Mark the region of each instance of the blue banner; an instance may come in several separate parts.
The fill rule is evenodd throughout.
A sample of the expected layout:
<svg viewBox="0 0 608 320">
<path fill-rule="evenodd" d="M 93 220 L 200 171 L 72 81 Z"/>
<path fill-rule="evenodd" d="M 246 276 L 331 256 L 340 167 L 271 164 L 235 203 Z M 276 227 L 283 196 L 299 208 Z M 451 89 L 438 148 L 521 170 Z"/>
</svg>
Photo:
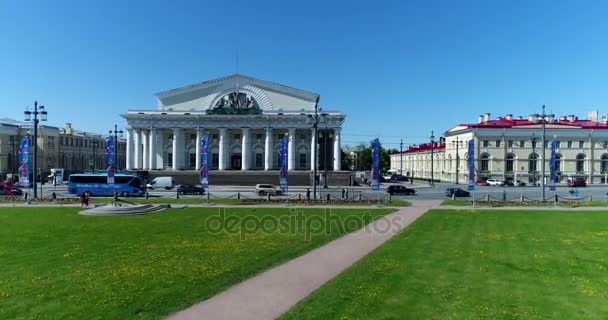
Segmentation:
<svg viewBox="0 0 608 320">
<path fill-rule="evenodd" d="M 474 140 L 470 140 L 468 143 L 468 155 L 467 159 L 468 173 L 468 190 L 471 191 L 475 190 L 475 162 L 474 151 L 475 147 L 474 146 Z"/>
<path fill-rule="evenodd" d="M 281 139 L 279 151 L 280 171 L 279 170 L 280 177 L 279 175 L 280 188 L 284 191 L 288 188 L 288 156 L 287 152 L 288 146 L 288 139 L 286 136 Z"/>
<path fill-rule="evenodd" d="M 372 175 L 371 184 L 372 190 L 379 190 L 380 184 L 380 170 L 379 166 L 380 154 L 380 143 L 378 137 L 372 141 L 371 149 L 372 153 L 371 161 L 372 160 L 371 167 L 372 165 L 371 172 L 371 177 Z"/>
<path fill-rule="evenodd" d="M 556 159 L 556 141 L 552 141 L 550 146 L 551 150 L 550 159 L 550 191 L 555 191 L 556 189 L 557 174 Z"/>
<path fill-rule="evenodd" d="M 30 182 L 29 178 L 30 170 L 30 161 L 29 157 L 30 145 L 30 136 L 26 135 L 19 144 L 19 185 L 23 187 L 30 187 Z"/>
<path fill-rule="evenodd" d="M 208 161 L 208 136 L 202 136 L 200 143 L 200 163 L 201 167 L 199 168 L 200 172 L 200 183 L 202 188 L 208 188 L 209 184 Z"/>
<path fill-rule="evenodd" d="M 107 173 L 107 184 L 114 184 L 115 168 L 114 145 L 114 138 L 115 137 L 111 136 L 106 138 L 106 151 Z"/>
</svg>

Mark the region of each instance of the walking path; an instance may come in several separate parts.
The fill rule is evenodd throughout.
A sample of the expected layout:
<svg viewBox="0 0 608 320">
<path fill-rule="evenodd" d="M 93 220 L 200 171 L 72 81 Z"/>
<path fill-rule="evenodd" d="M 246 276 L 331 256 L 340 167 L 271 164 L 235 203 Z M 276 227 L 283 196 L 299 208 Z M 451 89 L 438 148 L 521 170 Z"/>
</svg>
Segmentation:
<svg viewBox="0 0 608 320">
<path fill-rule="evenodd" d="M 177 320 L 200 319 L 211 320 L 216 319 L 227 320 L 248 319 L 246 320 L 273 319 L 278 317 L 299 301 L 392 237 L 428 210 L 438 206 L 442 201 L 415 201 L 412 206 L 400 208 L 397 212 L 388 215 L 353 233 L 346 235 L 291 261 L 259 274 L 218 294 L 211 298 L 170 316 L 168 320 Z"/>
</svg>

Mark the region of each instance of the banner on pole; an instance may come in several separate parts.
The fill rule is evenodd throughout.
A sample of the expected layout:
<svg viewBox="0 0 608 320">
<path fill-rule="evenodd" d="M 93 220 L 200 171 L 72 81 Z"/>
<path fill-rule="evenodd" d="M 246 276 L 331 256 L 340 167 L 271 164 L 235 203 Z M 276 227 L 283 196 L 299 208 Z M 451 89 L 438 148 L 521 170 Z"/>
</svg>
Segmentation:
<svg viewBox="0 0 608 320">
<path fill-rule="evenodd" d="M 107 184 L 114 184 L 115 168 L 114 145 L 114 138 L 115 137 L 111 136 L 106 138 L 106 151 L 107 173 Z"/>
<path fill-rule="evenodd" d="M 287 152 L 288 146 L 288 139 L 286 136 L 281 139 L 279 151 L 280 168 L 279 175 L 280 188 L 284 191 L 288 188 L 288 156 Z"/>
<path fill-rule="evenodd" d="M 30 137 L 28 133 L 22 140 L 19 145 L 19 185 L 23 187 L 30 187 L 30 182 L 29 178 L 30 170 L 30 160 L 29 156 L 30 146 Z"/>
<path fill-rule="evenodd" d="M 379 166 L 380 152 L 380 143 L 378 137 L 372 141 L 372 157 L 372 161 L 371 176 L 372 174 L 371 184 L 372 190 L 379 190 L 380 184 L 380 170 Z"/>
<path fill-rule="evenodd" d="M 556 183 L 557 179 L 556 172 L 557 174 L 556 157 L 556 141 L 552 141 L 550 146 L 551 150 L 550 159 L 550 191 L 555 191 L 556 189 Z"/>
<path fill-rule="evenodd" d="M 468 143 L 468 154 L 467 158 L 468 176 L 468 190 L 470 191 L 474 191 L 475 189 L 475 167 L 474 148 L 475 150 L 474 144 L 474 140 L 470 140 Z"/>
<path fill-rule="evenodd" d="M 208 188 L 209 184 L 208 167 L 208 136 L 203 136 L 199 143 L 201 144 L 200 149 L 200 161 L 201 167 L 199 168 L 200 172 L 200 183 L 202 188 Z"/>
</svg>

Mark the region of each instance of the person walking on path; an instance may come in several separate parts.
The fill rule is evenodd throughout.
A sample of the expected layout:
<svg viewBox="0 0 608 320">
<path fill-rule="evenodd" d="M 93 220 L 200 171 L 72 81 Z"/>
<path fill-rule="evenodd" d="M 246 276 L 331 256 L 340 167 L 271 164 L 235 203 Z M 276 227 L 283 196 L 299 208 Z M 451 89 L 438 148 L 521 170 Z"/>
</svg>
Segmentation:
<svg viewBox="0 0 608 320">
<path fill-rule="evenodd" d="M 345 198 L 345 190 L 346 189 L 342 188 L 342 192 L 341 199 L 344 200 Z"/>
<path fill-rule="evenodd" d="M 81 203 L 81 207 L 84 207 L 85 201 L 85 193 L 83 193 L 85 192 L 81 193 L 80 197 Z"/>
<path fill-rule="evenodd" d="M 307 200 L 308 201 L 310 201 L 310 188 L 307 188 L 306 194 Z"/>
<path fill-rule="evenodd" d="M 89 206 L 89 202 L 90 198 L 88 193 L 85 193 L 84 203 L 87 208 Z"/>
</svg>

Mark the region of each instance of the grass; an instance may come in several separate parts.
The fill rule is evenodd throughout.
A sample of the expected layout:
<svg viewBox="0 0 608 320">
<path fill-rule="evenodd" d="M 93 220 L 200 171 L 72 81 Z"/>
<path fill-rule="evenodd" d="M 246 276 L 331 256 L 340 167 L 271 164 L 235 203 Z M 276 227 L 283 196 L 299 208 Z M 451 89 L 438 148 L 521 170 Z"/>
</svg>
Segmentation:
<svg viewBox="0 0 608 320">
<path fill-rule="evenodd" d="M 494 207 L 509 206 L 534 207 L 549 207 L 553 205 L 551 202 L 543 203 L 510 202 L 505 204 L 501 204 L 496 202 L 486 203 L 487 202 L 476 201 L 474 206 L 490 206 Z M 608 201 L 574 201 L 572 202 L 559 202 L 557 206 L 564 207 L 608 207 Z M 471 201 L 458 199 L 454 200 L 444 200 L 440 205 L 447 206 L 472 206 Z"/>
<path fill-rule="evenodd" d="M 327 205 L 338 206 L 372 206 L 377 203 L 373 201 L 351 202 L 338 202 L 338 201 L 329 203 L 317 202 L 319 203 L 294 200 L 290 202 L 284 200 L 280 203 L 274 202 L 268 202 L 263 198 L 253 202 L 249 202 L 245 203 L 238 199 L 232 198 L 228 199 L 218 198 L 211 198 L 208 203 L 219 204 L 248 205 L 255 204 L 284 205 L 282 204 L 290 203 L 297 206 L 323 206 Z M 125 198 L 124 201 L 130 203 L 140 204 L 144 203 L 159 204 L 206 204 L 207 202 L 206 198 L 182 198 L 178 199 L 174 198 L 151 198 L 147 199 L 143 198 Z M 382 205 L 399 207 L 412 205 L 409 201 L 398 199 L 392 199 L 388 201 L 381 202 Z M 103 204 L 112 202 L 112 198 L 94 198 L 92 201 L 93 204 Z"/>
<path fill-rule="evenodd" d="M 158 319 L 211 296 L 223 289 L 272 266 L 288 260 L 358 228 L 378 217 L 392 211 L 388 209 L 336 209 L 234 208 L 197 208 L 178 210 L 174 209 L 151 215 L 122 217 L 94 217 L 77 215 L 78 208 L 1 208 L 0 216 L 0 319 Z M 259 233 L 259 224 L 252 227 L 251 221 L 259 221 L 263 216 L 266 221 L 290 221 L 296 217 L 305 217 L 301 228 L 290 232 L 284 229 Z M 237 229 L 241 226 L 252 228 L 240 234 L 236 228 L 230 232 L 214 232 L 214 227 L 234 225 Z M 307 238 L 312 226 L 319 228 Z M 206 220 L 212 216 L 216 220 Z"/>
<path fill-rule="evenodd" d="M 608 319 L 608 217 L 606 212 L 537 211 L 434 210 L 419 218 L 416 222 L 390 241 L 315 292 L 283 316 L 282 320 L 289 319 Z"/>
</svg>

